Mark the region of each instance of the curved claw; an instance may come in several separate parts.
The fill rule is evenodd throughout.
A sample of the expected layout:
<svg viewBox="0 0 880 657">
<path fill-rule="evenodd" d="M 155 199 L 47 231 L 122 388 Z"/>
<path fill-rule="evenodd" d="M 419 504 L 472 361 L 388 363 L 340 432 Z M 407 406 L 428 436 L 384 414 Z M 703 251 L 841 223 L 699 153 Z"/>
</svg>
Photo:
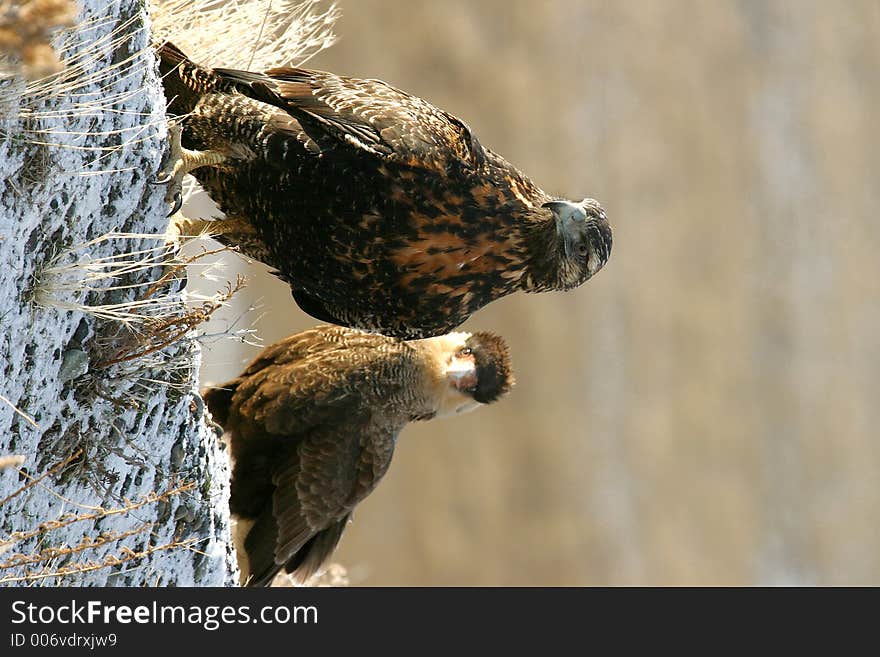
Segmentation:
<svg viewBox="0 0 880 657">
<path fill-rule="evenodd" d="M 177 213 L 181 208 L 183 204 L 183 197 L 181 191 L 176 191 L 174 194 L 174 202 L 171 211 L 165 216 L 170 217 Z"/>
<path fill-rule="evenodd" d="M 158 173 L 155 179 L 148 181 L 148 184 L 159 186 L 160 185 L 167 185 L 172 181 L 174 177 L 172 173 L 165 171 Z"/>
</svg>

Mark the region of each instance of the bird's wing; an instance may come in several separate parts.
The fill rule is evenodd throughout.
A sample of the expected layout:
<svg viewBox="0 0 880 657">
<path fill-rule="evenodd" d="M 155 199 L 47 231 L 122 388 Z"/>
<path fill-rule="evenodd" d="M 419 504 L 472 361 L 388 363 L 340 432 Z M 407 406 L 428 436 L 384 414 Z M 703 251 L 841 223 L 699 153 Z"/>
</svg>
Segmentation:
<svg viewBox="0 0 880 657">
<path fill-rule="evenodd" d="M 231 402 L 230 417 L 237 423 L 232 429 L 240 439 L 248 440 L 250 434 L 262 437 L 270 435 L 285 441 L 305 434 L 313 428 L 329 423 L 337 423 L 363 404 L 362 393 L 372 387 L 371 381 L 382 376 L 381 372 L 409 366 L 412 361 L 412 350 L 408 346 L 381 335 L 336 326 L 323 326 L 294 336 L 264 350 L 235 382 Z"/>
<path fill-rule="evenodd" d="M 383 424 L 381 420 L 372 418 L 371 409 L 362 409 L 337 424 L 316 429 L 308 435 L 274 472 L 273 514 L 277 525 L 275 552 L 275 564 L 288 564 L 303 546 L 320 532 L 332 527 L 348 516 L 352 509 L 373 490 L 390 465 L 396 436 L 400 428 Z"/>
<path fill-rule="evenodd" d="M 301 310 L 321 321 L 330 322 L 334 324 L 341 325 L 345 323 L 337 317 L 328 309 L 326 304 L 323 300 L 300 289 L 291 286 L 291 293 L 294 300 Z"/>
<path fill-rule="evenodd" d="M 237 428 L 238 439 L 248 440 L 250 432 L 255 436 L 274 435 L 283 440 L 295 438 L 318 426 L 344 417 L 358 406 L 360 399 L 352 389 L 355 384 L 344 370 L 354 363 L 346 362 L 343 357 L 329 352 L 310 356 L 307 360 L 287 363 L 266 368 L 240 381 L 232 398 L 232 404 L 237 417 L 245 419 Z"/>
<path fill-rule="evenodd" d="M 457 118 L 417 97 L 405 93 L 379 80 L 349 78 L 324 72 L 293 68 L 276 68 L 263 74 L 227 69 L 215 69 L 215 73 L 240 92 L 255 99 L 281 108 L 296 120 L 321 151 L 344 145 L 412 166 L 443 171 L 455 162 L 475 170 L 485 162 L 485 152 L 466 124 Z"/>
<path fill-rule="evenodd" d="M 295 371 L 284 372 L 285 367 L 292 363 L 303 362 L 322 353 L 327 355 L 338 349 L 341 343 L 357 342 L 361 332 L 337 326 L 320 326 L 291 336 L 264 349 L 249 365 L 240 376 L 221 385 L 204 389 L 201 394 L 209 409 L 216 420 L 225 426 L 234 406 L 238 411 L 246 400 L 251 403 L 244 413 L 251 420 L 256 407 L 271 404 L 273 400 L 285 391 L 279 384 L 287 377 L 294 376 Z M 258 432 L 263 426 L 255 427 Z M 307 385 L 305 378 L 302 384 Z"/>
<path fill-rule="evenodd" d="M 247 586 L 257 587 L 270 585 L 276 574 L 283 568 L 293 575 L 295 580 L 303 584 L 318 571 L 334 551 L 344 531 L 351 514 L 346 514 L 336 522 L 318 532 L 311 538 L 288 560 L 280 563 L 276 559 L 276 549 L 279 527 L 274 515 L 272 505 L 265 508 L 256 521 L 250 528 L 244 544 L 247 553 L 248 573 Z"/>
<path fill-rule="evenodd" d="M 297 333 L 267 347 L 251 362 L 239 378 L 247 377 L 267 368 L 305 360 L 317 354 L 332 352 L 340 349 L 340 345 L 355 344 L 361 344 L 359 338 L 363 335 L 375 342 L 376 336 L 340 326 L 322 325 Z"/>
</svg>

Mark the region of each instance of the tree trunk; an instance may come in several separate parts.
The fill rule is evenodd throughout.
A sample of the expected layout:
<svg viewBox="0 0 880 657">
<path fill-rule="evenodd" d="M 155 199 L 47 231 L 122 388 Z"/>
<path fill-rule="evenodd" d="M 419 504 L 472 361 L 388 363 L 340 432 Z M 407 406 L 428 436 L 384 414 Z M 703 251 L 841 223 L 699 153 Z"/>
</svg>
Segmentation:
<svg viewBox="0 0 880 657">
<path fill-rule="evenodd" d="M 233 585 L 238 575 L 228 538 L 228 466 L 216 428 L 206 424 L 196 387 L 200 351 L 189 330 L 214 307 L 211 301 L 194 309 L 187 305 L 177 257 L 163 243 L 166 218 L 165 187 L 152 185 L 166 150 L 165 103 L 157 76 L 144 4 L 136 0 L 84 0 L 78 20 L 59 49 L 66 67 L 48 83 L 0 79 L 0 316 L 0 395 L 0 456 L 21 456 L 22 464 L 7 461 L 0 474 L 0 582 L 9 585 Z"/>
</svg>

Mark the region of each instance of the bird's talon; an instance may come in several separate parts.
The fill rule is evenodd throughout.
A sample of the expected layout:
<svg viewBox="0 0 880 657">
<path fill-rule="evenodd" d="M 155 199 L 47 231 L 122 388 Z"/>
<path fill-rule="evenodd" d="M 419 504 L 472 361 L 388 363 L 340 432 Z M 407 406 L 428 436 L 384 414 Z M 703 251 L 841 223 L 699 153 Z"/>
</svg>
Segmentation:
<svg viewBox="0 0 880 657">
<path fill-rule="evenodd" d="M 173 201 L 173 205 L 171 211 L 165 216 L 170 217 L 177 213 L 181 208 L 183 204 L 183 197 L 181 192 L 178 190 L 174 192 Z"/>
<path fill-rule="evenodd" d="M 170 172 L 163 171 L 158 174 L 154 179 L 149 181 L 149 184 L 157 186 L 167 185 L 173 180 L 173 176 Z"/>
</svg>

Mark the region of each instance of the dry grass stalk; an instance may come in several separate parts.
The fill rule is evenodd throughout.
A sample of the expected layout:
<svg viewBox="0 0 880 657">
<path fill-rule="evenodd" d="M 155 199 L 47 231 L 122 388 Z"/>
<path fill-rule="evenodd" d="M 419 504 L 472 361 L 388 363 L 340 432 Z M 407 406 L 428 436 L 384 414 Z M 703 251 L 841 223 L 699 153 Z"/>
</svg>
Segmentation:
<svg viewBox="0 0 880 657">
<path fill-rule="evenodd" d="M 47 532 L 65 527 L 78 522 L 97 520 L 101 518 L 129 513 L 148 505 L 168 500 L 172 497 L 188 492 L 196 488 L 195 482 L 190 482 L 179 486 L 174 486 L 162 493 L 151 492 L 136 502 L 127 502 L 121 507 L 108 509 L 101 507 L 85 507 L 91 510 L 83 513 L 67 513 L 54 520 L 44 521 L 35 528 L 27 531 L 11 533 L 7 541 L 0 541 L 0 545 L 12 542 L 20 542 Z"/>
<path fill-rule="evenodd" d="M 153 0 L 151 7 L 154 38 L 157 43 L 171 41 L 204 65 L 248 68 L 260 70 L 281 66 L 301 66 L 317 53 L 331 45 L 337 39 L 331 30 L 340 13 L 334 2 L 329 4 L 320 0 L 275 0 L 271 2 L 255 2 L 248 0 Z"/>
<path fill-rule="evenodd" d="M 23 3 L 10 0 L 0 0 L 0 54 L 4 54 L 20 65 L 26 78 L 35 79 L 57 72 L 61 68 L 61 64 L 52 46 L 51 41 L 56 31 L 73 25 L 78 11 L 76 3 L 72 0 L 32 0 Z"/>
<path fill-rule="evenodd" d="M 7 398 L 4 395 L 0 394 L 0 401 L 2 401 L 9 405 L 18 415 L 24 419 L 36 429 L 40 429 L 40 427 L 33 418 L 28 415 L 16 406 Z"/>
<path fill-rule="evenodd" d="M 2 500 L 0 500 L 1 507 L 15 497 L 41 482 L 44 479 L 58 472 L 73 461 L 81 456 L 83 450 L 78 450 L 72 454 L 46 472 L 36 478 L 32 478 L 28 483 L 22 486 Z M 22 475 L 28 477 L 26 473 L 20 471 Z"/>
<path fill-rule="evenodd" d="M 88 511 L 80 513 L 66 513 L 53 520 L 44 521 L 31 530 L 14 532 L 5 540 L 0 540 L 0 555 L 4 554 L 18 543 L 79 522 L 98 520 L 105 517 L 129 514 L 147 505 L 163 502 L 196 488 L 196 484 L 192 482 L 177 486 L 172 485 L 163 493 L 152 492 L 136 502 L 126 501 L 123 506 L 116 508 L 91 507 L 83 505 Z M 142 523 L 135 528 L 119 532 L 103 532 L 95 537 L 84 535 L 76 546 L 48 547 L 29 555 L 12 555 L 0 564 L 0 569 L 5 569 L 41 563 L 104 546 L 144 532 L 152 527 L 152 523 Z M 122 547 L 123 558 L 111 556 L 100 563 L 89 561 L 72 564 L 63 568 L 53 570 L 47 567 L 36 573 L 25 572 L 23 576 L 8 576 L 0 579 L 0 583 L 25 581 L 85 572 L 115 565 L 146 556 L 160 550 L 190 546 L 196 539 L 183 542 L 177 540 L 170 544 L 149 549 L 140 553 Z M 46 473 L 32 484 L 51 473 Z"/>
<path fill-rule="evenodd" d="M 22 464 L 25 460 L 25 456 L 21 455 L 8 455 L 0 457 L 0 470 L 4 469 L 8 467 L 16 467 Z"/>
<path fill-rule="evenodd" d="M 183 548 L 190 549 L 197 539 L 177 540 L 158 546 L 152 546 L 140 551 L 125 547 L 121 548 L 118 555 L 108 555 L 100 562 L 86 561 L 65 566 L 55 569 L 46 568 L 38 572 L 27 572 L 20 576 L 7 576 L 0 579 L 0 583 L 29 582 L 54 577 L 64 577 L 122 565 L 127 563 L 145 558 L 157 552 Z"/>
<path fill-rule="evenodd" d="M 0 563 L 0 570 L 46 562 L 65 556 L 79 553 L 106 545 L 136 535 L 143 533 L 153 527 L 152 523 L 145 523 L 133 529 L 121 532 L 103 532 L 96 537 L 83 536 L 78 544 L 73 547 L 48 547 L 36 553 L 27 555 L 19 554 L 10 555 L 7 559 Z"/>
</svg>

